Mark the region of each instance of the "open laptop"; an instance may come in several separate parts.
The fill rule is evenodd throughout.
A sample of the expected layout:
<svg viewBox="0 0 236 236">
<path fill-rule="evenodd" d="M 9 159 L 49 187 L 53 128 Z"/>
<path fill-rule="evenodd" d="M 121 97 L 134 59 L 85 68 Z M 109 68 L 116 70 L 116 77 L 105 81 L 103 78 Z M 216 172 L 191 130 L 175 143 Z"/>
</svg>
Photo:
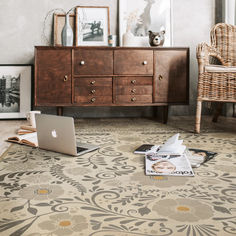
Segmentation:
<svg viewBox="0 0 236 236">
<path fill-rule="evenodd" d="M 74 119 L 71 117 L 58 116 L 54 115 L 36 114 L 35 119 L 36 117 L 36 125 L 38 141 L 39 148 L 67 154 L 77 156 L 93 151 L 100 147 L 90 144 L 80 143 L 76 141 L 74 123 Z"/>
</svg>

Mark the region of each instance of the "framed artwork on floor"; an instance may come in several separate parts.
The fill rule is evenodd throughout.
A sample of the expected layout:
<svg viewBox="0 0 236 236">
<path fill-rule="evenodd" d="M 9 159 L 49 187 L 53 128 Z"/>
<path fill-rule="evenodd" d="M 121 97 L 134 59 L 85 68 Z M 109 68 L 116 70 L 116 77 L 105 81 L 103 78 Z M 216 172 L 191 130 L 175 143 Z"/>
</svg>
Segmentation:
<svg viewBox="0 0 236 236">
<path fill-rule="evenodd" d="M 2 64 L 0 67 L 0 119 L 26 118 L 26 114 L 31 110 L 31 83 L 33 71 L 33 65 L 29 64 L 14 64 L 10 65 L 6 64 Z"/>
<path fill-rule="evenodd" d="M 107 46 L 108 44 L 108 36 L 110 33 L 109 9 L 110 8 L 105 6 L 97 7 L 99 6 L 94 7 L 90 6 L 80 6 L 76 8 L 76 46 Z"/>
<path fill-rule="evenodd" d="M 172 46 L 172 0 L 136 0 L 134 5 L 133 1 L 119 0 L 119 45 L 123 47 L 124 35 L 130 34 L 129 39 L 133 41 L 131 46 L 149 46 L 149 30 L 155 32 L 165 31 L 165 37 L 164 46 Z"/>
</svg>

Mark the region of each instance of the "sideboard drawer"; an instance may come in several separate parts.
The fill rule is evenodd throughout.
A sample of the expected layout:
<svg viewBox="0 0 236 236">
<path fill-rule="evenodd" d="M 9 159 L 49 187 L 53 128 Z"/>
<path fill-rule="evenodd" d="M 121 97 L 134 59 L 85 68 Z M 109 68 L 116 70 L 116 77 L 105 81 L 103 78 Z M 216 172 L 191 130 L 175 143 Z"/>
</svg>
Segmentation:
<svg viewBox="0 0 236 236">
<path fill-rule="evenodd" d="M 113 51 L 111 50 L 103 50 L 79 49 L 75 49 L 74 52 L 74 74 L 77 75 L 112 75 L 113 73 Z"/>
<path fill-rule="evenodd" d="M 86 86 L 93 87 L 98 86 L 111 87 L 112 85 L 112 78 L 98 78 L 96 77 L 92 78 L 94 77 L 88 78 L 81 77 L 79 78 L 75 78 L 75 87 L 81 87 Z"/>
<path fill-rule="evenodd" d="M 141 104 L 142 103 L 152 103 L 152 95 L 117 95 L 116 98 L 116 102 L 117 104 L 122 103 L 129 103 L 129 104 L 133 103 L 133 104 L 137 103 Z"/>
<path fill-rule="evenodd" d="M 117 86 L 116 90 L 116 94 L 119 95 L 152 95 L 152 86 L 148 85 L 150 86 Z"/>
<path fill-rule="evenodd" d="M 125 74 L 129 75 L 136 74 L 152 75 L 153 73 L 153 51 L 151 50 L 115 50 L 114 53 L 114 74 L 121 75 Z"/>
<path fill-rule="evenodd" d="M 112 96 L 112 86 L 108 87 L 109 86 L 104 87 L 106 86 L 100 87 L 102 86 L 96 86 L 92 87 L 90 86 L 88 87 L 75 87 L 75 96 Z"/>
<path fill-rule="evenodd" d="M 152 85 L 153 78 L 149 76 L 150 77 L 146 76 L 148 77 L 118 77 L 114 78 L 116 79 L 116 85 L 126 86 L 135 85 Z"/>
<path fill-rule="evenodd" d="M 103 104 L 112 104 L 112 96 L 75 96 L 75 103 L 88 104 L 100 105 Z"/>
</svg>

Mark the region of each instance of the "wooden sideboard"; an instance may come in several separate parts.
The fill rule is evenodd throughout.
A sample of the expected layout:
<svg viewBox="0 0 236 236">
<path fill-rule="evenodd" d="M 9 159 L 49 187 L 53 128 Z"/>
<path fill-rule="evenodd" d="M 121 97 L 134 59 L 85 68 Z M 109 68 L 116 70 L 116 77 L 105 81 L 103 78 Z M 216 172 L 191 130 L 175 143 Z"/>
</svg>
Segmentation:
<svg viewBox="0 0 236 236">
<path fill-rule="evenodd" d="M 140 48 L 130 47 L 59 47 L 35 46 L 35 91 L 34 100 L 35 106 L 54 106 L 58 108 L 58 113 L 62 113 L 62 108 L 66 106 L 165 106 L 165 123 L 167 120 L 167 115 L 168 105 L 188 104 L 189 96 L 189 48 L 171 47 L 161 47 L 157 48 L 149 47 Z"/>
</svg>

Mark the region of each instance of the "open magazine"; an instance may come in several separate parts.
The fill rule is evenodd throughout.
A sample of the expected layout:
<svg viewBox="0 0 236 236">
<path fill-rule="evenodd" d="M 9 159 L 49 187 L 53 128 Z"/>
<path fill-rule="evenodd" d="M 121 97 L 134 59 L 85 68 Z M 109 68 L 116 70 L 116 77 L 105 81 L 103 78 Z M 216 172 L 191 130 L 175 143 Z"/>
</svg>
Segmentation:
<svg viewBox="0 0 236 236">
<path fill-rule="evenodd" d="M 187 146 L 183 145 L 183 140 L 179 140 L 179 133 L 177 133 L 170 138 L 162 145 L 160 147 L 158 151 L 158 154 L 163 155 L 182 155 L 184 152 Z"/>
<path fill-rule="evenodd" d="M 30 146 L 34 147 L 38 147 L 37 133 L 35 132 L 33 133 L 32 133 L 21 135 L 16 135 L 12 137 L 10 137 L 6 140 L 9 142 L 13 142 L 16 143 Z"/>
<path fill-rule="evenodd" d="M 194 172 L 193 171 L 190 163 L 186 155 L 187 154 L 177 155 L 161 155 L 157 153 L 150 152 L 145 154 L 145 169 L 146 175 L 160 175 L 181 176 L 194 176 Z"/>
</svg>

